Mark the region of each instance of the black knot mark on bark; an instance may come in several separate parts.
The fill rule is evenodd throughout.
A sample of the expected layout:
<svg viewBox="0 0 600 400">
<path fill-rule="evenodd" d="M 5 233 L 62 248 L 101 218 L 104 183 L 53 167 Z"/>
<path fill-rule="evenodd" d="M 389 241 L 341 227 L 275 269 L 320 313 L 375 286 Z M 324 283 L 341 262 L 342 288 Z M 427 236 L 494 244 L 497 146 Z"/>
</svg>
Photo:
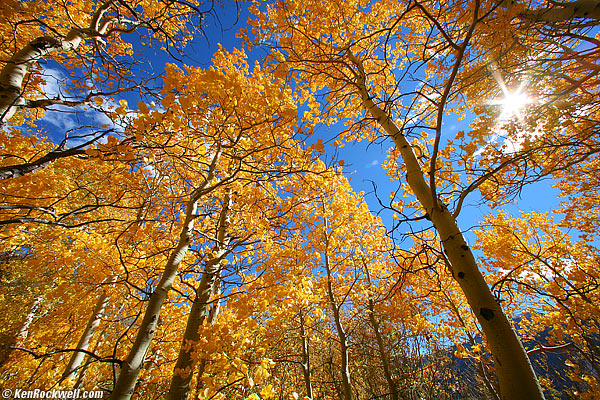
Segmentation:
<svg viewBox="0 0 600 400">
<path fill-rule="evenodd" d="M 459 278 L 463 278 L 465 277 L 465 273 L 461 271 L 462 272 L 458 272 L 458 274 L 457 274 Z"/>
<path fill-rule="evenodd" d="M 469 250 L 469 246 L 463 244 L 462 246 L 461 244 L 461 248 L 465 251 L 468 251 Z"/>
<path fill-rule="evenodd" d="M 480 309 L 480 315 L 485 319 L 489 321 L 493 319 L 494 317 L 494 311 L 490 309 L 483 307 L 481 308 Z"/>
</svg>

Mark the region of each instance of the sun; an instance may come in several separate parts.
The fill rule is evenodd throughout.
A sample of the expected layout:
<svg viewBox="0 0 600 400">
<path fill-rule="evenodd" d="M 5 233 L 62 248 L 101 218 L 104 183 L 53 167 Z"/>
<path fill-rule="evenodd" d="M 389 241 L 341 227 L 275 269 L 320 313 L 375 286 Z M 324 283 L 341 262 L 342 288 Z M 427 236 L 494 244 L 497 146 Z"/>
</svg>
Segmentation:
<svg viewBox="0 0 600 400">
<path fill-rule="evenodd" d="M 504 96 L 500 99 L 493 100 L 490 104 L 501 106 L 501 113 L 498 119 L 507 120 L 515 117 L 520 118 L 523 110 L 526 106 L 532 102 L 531 97 L 519 87 L 518 89 L 512 92 L 507 91 L 503 91 Z"/>
<path fill-rule="evenodd" d="M 502 97 L 489 102 L 489 104 L 501 107 L 501 112 L 498 118 L 502 121 L 506 121 L 515 117 L 521 120 L 523 109 L 529 104 L 533 102 L 533 99 L 529 96 L 525 90 L 525 82 L 522 82 L 516 89 L 512 90 L 508 88 L 501 75 L 497 71 L 493 71 L 492 74 L 500 87 L 502 93 Z"/>
</svg>

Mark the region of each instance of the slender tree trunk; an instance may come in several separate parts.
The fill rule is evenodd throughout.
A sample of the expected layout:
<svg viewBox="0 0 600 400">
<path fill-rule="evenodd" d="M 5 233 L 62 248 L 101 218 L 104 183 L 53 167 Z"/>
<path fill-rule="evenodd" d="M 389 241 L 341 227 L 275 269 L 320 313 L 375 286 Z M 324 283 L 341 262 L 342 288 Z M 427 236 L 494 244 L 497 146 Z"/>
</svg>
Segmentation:
<svg viewBox="0 0 600 400">
<path fill-rule="evenodd" d="M 207 306 L 209 302 L 210 296 L 221 270 L 221 260 L 227 253 L 227 249 L 228 241 L 226 235 L 227 228 L 229 223 L 227 215 L 230 207 L 230 197 L 227 193 L 223 201 L 223 206 L 219 217 L 217 237 L 217 242 L 213 249 L 215 256 L 206 262 L 201 281 L 196 291 L 196 296 L 189 314 L 185 331 L 178 357 L 173 373 L 168 394 L 167 395 L 167 400 L 185 400 L 189 397 L 191 383 L 195 366 L 192 357 L 193 345 L 199 341 L 200 337 L 198 330 L 203 323 L 207 316 Z"/>
<path fill-rule="evenodd" d="M 196 382 L 196 399 L 199 400 L 199 391 L 203 388 L 202 377 L 204 373 L 206 366 L 208 362 L 208 357 L 204 357 L 199 361 L 198 368 L 196 375 L 197 379 Z M 211 305 L 207 320 L 207 324 L 213 325 L 219 313 L 219 301 L 214 301 Z M 219 280 L 214 287 L 214 298 L 219 298 L 221 293 Z"/>
<path fill-rule="evenodd" d="M 82 41 L 88 38 L 102 36 L 112 20 L 102 18 L 112 4 L 113 0 L 108 0 L 99 5 L 93 16 L 88 28 L 75 28 L 69 31 L 64 38 L 60 38 L 48 36 L 40 37 L 33 40 L 13 55 L 0 72 L 0 125 L 2 125 L 12 117 L 18 107 L 27 104 L 22 95 L 23 82 L 33 63 L 41 59 L 51 52 L 67 51 L 76 49 Z"/>
<path fill-rule="evenodd" d="M 29 328 L 32 323 L 39 308 L 41 304 L 42 296 L 37 296 L 34 300 L 30 309 L 30 311 L 27 315 L 19 331 L 16 342 L 18 344 L 25 340 L 29 335 Z"/>
<path fill-rule="evenodd" d="M 328 253 L 328 239 L 325 231 L 325 266 L 327 274 L 327 281 L 326 288 L 328 297 L 332 311 L 340 345 L 341 360 L 340 373 L 341 371 L 343 392 L 345 400 L 352 400 L 353 397 L 349 367 L 349 359 L 347 337 L 341 321 L 340 312 L 341 305 L 338 304 L 333 291 L 331 267 L 330 268 Z"/>
<path fill-rule="evenodd" d="M 81 336 L 76 348 L 78 350 L 88 350 L 90 342 L 104 315 L 105 310 L 109 300 L 109 296 L 105 293 L 102 293 L 98 298 L 95 307 Z M 85 357 L 85 353 L 81 352 L 74 352 L 63 374 L 62 380 L 74 378 L 77 369 L 79 368 Z M 114 282 L 115 278 L 112 277 L 107 280 L 110 282 Z"/>
<path fill-rule="evenodd" d="M 197 203 L 202 191 L 196 190 L 186 205 L 185 217 L 178 243 L 168 259 L 161 279 L 151 296 L 135 340 L 129 354 L 121 366 L 120 372 L 109 400 L 128 400 L 133 395 L 136 383 L 144 362 L 145 357 L 155 332 L 162 306 L 171 287 L 176 277 L 178 267 L 189 249 L 197 208 Z"/>
<path fill-rule="evenodd" d="M 309 345 L 309 338 L 305 328 L 305 321 L 303 312 L 301 307 L 299 311 L 300 325 L 300 334 L 302 342 L 302 361 L 300 365 L 302 369 L 306 393 L 306 396 L 311 399 L 313 398 L 313 390 L 311 380 L 310 352 Z"/>
<path fill-rule="evenodd" d="M 369 309 L 369 320 L 374 331 L 378 347 L 379 352 L 383 366 L 384 371 L 384 375 L 389 387 L 390 393 L 392 400 L 398 400 L 398 393 L 396 385 L 392 378 L 391 371 L 391 366 L 388 355 L 386 351 L 383 336 L 381 332 L 379 322 L 375 314 L 373 299 L 369 299 L 368 305 Z"/>
<path fill-rule="evenodd" d="M 78 377 L 73 387 L 74 390 L 83 388 L 85 376 L 89 367 L 93 362 L 89 356 L 90 355 L 86 355 L 85 361 L 79 370 Z M 94 353 L 96 352 L 103 340 L 106 332 L 102 332 L 99 338 L 96 342 L 92 351 Z"/>
<path fill-rule="evenodd" d="M 0 366 L 4 365 L 8 361 L 14 346 L 19 346 L 29 336 L 29 328 L 32 323 L 41 304 L 42 298 L 44 296 L 37 296 L 33 301 L 26 316 L 25 317 L 18 332 L 12 331 L 12 333 L 7 334 L 0 345 Z"/>
<path fill-rule="evenodd" d="M 492 294 L 454 217 L 438 198 L 433 198 L 432 190 L 426 182 L 423 171 L 417 160 L 410 144 L 389 114 L 374 103 L 367 89 L 364 70 L 361 63 L 348 51 L 352 63 L 358 68 L 359 72 L 356 84 L 364 107 L 393 140 L 403 159 L 407 174 L 405 178 L 439 235 L 446 255 L 450 263 L 454 277 L 458 282 L 485 335 L 496 366 L 502 399 L 513 400 L 521 399 L 525 400 L 544 399 L 543 393 L 524 348 L 507 317 Z"/>
</svg>

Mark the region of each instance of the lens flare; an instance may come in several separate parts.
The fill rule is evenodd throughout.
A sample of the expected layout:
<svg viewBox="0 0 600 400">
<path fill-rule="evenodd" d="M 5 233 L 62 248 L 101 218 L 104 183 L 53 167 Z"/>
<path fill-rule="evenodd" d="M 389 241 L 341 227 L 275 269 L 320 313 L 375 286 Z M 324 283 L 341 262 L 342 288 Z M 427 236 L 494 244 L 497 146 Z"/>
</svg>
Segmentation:
<svg viewBox="0 0 600 400">
<path fill-rule="evenodd" d="M 506 120 L 515 117 L 520 118 L 522 110 L 533 100 L 526 94 L 528 93 L 523 92 L 520 86 L 518 89 L 513 92 L 505 91 L 503 89 L 504 94 L 503 98 L 494 100 L 490 103 L 501 107 L 501 113 L 499 117 L 502 120 Z"/>
</svg>

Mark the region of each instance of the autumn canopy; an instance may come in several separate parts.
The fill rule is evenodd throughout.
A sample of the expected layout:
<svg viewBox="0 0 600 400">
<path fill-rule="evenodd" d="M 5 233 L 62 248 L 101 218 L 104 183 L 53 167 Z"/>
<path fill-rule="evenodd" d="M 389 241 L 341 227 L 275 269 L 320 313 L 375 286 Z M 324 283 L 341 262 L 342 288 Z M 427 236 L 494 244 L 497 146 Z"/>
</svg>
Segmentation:
<svg viewBox="0 0 600 400">
<path fill-rule="evenodd" d="M 476 0 L 472 1 L 300 0 L 206 3 L 195 0 L 5 0 L 0 3 L 0 384 L 4 398 L 21 398 L 26 391 L 70 391 L 107 399 L 367 400 L 372 399 L 597 399 L 600 395 L 600 9 L 598 1 Z M 351 178 L 368 174 L 370 183 Z M 363 158 L 377 153 L 379 162 Z"/>
</svg>

